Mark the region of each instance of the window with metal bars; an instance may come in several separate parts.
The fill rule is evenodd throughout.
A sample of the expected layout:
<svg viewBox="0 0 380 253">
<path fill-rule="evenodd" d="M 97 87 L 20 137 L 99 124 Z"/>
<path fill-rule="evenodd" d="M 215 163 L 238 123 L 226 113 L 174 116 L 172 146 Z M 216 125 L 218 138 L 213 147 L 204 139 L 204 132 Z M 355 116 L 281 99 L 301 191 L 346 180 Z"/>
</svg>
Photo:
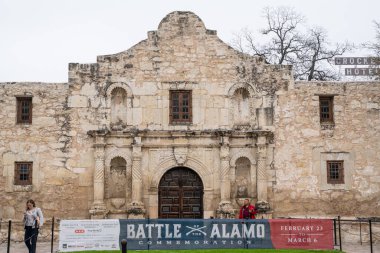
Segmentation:
<svg viewBox="0 0 380 253">
<path fill-rule="evenodd" d="M 192 95 L 191 91 L 187 90 L 176 90 L 174 91 L 170 91 L 170 123 L 173 124 L 187 124 L 192 122 Z"/>
<path fill-rule="evenodd" d="M 32 97 L 16 97 L 17 103 L 17 123 L 20 124 L 31 124 L 32 122 Z"/>
<path fill-rule="evenodd" d="M 323 123 L 332 123 L 334 122 L 333 115 L 333 96 L 321 96 L 320 98 L 319 96 L 320 108 L 320 122 Z"/>
<path fill-rule="evenodd" d="M 14 184 L 17 185 L 32 185 L 32 171 L 33 169 L 32 162 L 16 162 L 15 165 L 15 177 Z"/>
<path fill-rule="evenodd" d="M 327 161 L 327 183 L 332 184 L 344 184 L 344 170 L 343 161 Z"/>
</svg>

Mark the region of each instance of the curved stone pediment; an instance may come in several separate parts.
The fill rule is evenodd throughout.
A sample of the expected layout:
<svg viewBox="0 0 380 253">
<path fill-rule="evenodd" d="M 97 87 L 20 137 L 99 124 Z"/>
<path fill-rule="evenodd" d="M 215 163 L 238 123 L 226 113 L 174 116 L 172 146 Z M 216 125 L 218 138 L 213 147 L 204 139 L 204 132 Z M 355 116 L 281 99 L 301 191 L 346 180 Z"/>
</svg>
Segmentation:
<svg viewBox="0 0 380 253">
<path fill-rule="evenodd" d="M 205 25 L 201 19 L 195 14 L 191 12 L 187 11 L 175 11 L 170 13 L 164 18 L 163 18 L 158 27 L 157 34 L 160 37 L 173 37 L 191 35 L 199 36 L 203 36 L 210 32 L 206 29 Z M 216 34 L 216 32 L 213 33 Z"/>
</svg>

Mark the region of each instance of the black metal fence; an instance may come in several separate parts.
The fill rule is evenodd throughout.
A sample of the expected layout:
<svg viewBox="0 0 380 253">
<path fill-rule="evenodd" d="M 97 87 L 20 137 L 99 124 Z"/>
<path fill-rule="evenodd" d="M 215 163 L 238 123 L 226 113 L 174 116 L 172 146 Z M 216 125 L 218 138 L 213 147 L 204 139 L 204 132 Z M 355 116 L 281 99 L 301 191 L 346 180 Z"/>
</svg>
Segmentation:
<svg viewBox="0 0 380 253">
<path fill-rule="evenodd" d="M 355 220 L 353 219 L 342 219 L 339 217 L 334 220 L 334 244 L 340 251 L 344 251 L 347 247 L 350 251 L 371 252 L 371 253 L 375 252 L 375 245 L 378 245 L 380 242 L 380 218 L 359 218 Z M 380 251 L 376 251 L 376 252 L 380 253 Z"/>
<path fill-rule="evenodd" d="M 380 251 L 375 251 L 375 245 L 380 245 L 380 218 L 374 218 L 342 219 L 340 217 L 333 219 L 334 225 L 334 241 L 335 247 L 341 251 L 349 248 L 352 252 L 356 249 L 361 252 L 380 253 Z M 0 219 L 0 248 L 4 249 L 5 247 L 7 253 L 17 253 L 15 252 L 11 252 L 11 247 L 12 243 L 23 242 L 24 238 L 24 234 L 23 223 L 19 221 L 6 220 Z M 53 218 L 45 221 L 43 228 L 40 229 L 38 241 L 50 242 L 50 252 L 54 253 L 54 244 L 57 243 L 59 232 L 59 220 Z"/>
<path fill-rule="evenodd" d="M 6 248 L 6 253 L 13 253 L 11 250 L 12 243 L 20 243 L 24 242 L 24 226 L 23 222 L 19 221 L 6 220 L 0 219 L 0 249 Z M 57 241 L 59 233 L 59 222 L 56 222 L 54 217 L 45 221 L 43 227 L 39 228 L 38 238 L 38 242 L 50 242 L 51 247 L 50 252 L 53 253 L 54 251 L 54 243 Z"/>
</svg>

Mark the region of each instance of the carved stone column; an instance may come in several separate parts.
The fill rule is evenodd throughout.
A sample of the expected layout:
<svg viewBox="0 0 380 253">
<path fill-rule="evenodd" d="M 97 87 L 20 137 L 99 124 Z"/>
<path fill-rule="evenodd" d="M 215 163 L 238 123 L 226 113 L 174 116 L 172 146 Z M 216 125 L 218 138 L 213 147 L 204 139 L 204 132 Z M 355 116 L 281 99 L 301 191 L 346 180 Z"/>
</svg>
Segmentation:
<svg viewBox="0 0 380 253">
<path fill-rule="evenodd" d="M 107 212 L 106 210 L 106 206 L 104 202 L 104 175 L 105 161 L 104 163 L 105 157 L 105 132 L 96 132 L 95 135 L 95 145 L 94 143 L 95 151 L 95 157 L 94 182 L 94 199 L 90 213 L 92 219 L 96 219 L 105 218 Z"/>
<path fill-rule="evenodd" d="M 231 185 L 229 177 L 228 177 L 230 169 L 230 164 L 229 145 L 229 141 L 228 137 L 222 137 L 222 144 L 220 148 L 220 193 L 221 201 L 216 212 L 219 219 L 220 218 L 234 218 L 234 212 L 233 207 L 230 200 L 230 185 Z"/>
<path fill-rule="evenodd" d="M 220 172 L 221 192 L 221 201 L 230 201 L 230 182 L 228 176 L 230 170 L 230 166 L 229 159 L 230 161 L 229 152 L 229 148 L 228 144 L 224 144 L 221 146 L 220 153 Z"/>
<path fill-rule="evenodd" d="M 135 137 L 134 142 L 132 154 L 132 202 L 129 207 L 127 211 L 128 215 L 128 218 L 143 218 L 145 213 L 144 205 L 142 201 L 142 184 L 143 184 L 142 180 L 141 161 L 142 157 L 141 146 L 142 146 L 141 141 L 141 137 Z"/>
<path fill-rule="evenodd" d="M 267 165 L 266 166 L 267 151 L 266 136 L 260 136 L 258 137 L 257 148 L 257 190 L 258 201 L 262 201 L 267 202 L 267 173 L 266 169 Z"/>
</svg>

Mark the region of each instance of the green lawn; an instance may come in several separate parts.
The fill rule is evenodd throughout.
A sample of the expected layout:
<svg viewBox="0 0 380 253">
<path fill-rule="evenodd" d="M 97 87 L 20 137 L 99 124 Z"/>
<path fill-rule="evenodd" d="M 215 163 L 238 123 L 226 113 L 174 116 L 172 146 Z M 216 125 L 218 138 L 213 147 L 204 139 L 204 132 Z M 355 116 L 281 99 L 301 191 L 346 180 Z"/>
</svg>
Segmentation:
<svg viewBox="0 0 380 253">
<path fill-rule="evenodd" d="M 227 253 L 269 253 L 273 252 L 280 253 L 336 253 L 340 251 L 332 250 L 296 250 L 294 249 L 290 250 L 286 250 L 264 249 L 211 249 L 209 250 L 148 250 L 150 251 L 144 250 L 129 250 L 126 252 L 131 253 L 138 253 L 136 252 L 142 253 L 146 252 L 147 253 L 194 253 L 222 253 L 220 252 Z M 75 253 L 116 253 L 116 252 L 120 253 L 122 251 L 81 251 Z"/>
</svg>

